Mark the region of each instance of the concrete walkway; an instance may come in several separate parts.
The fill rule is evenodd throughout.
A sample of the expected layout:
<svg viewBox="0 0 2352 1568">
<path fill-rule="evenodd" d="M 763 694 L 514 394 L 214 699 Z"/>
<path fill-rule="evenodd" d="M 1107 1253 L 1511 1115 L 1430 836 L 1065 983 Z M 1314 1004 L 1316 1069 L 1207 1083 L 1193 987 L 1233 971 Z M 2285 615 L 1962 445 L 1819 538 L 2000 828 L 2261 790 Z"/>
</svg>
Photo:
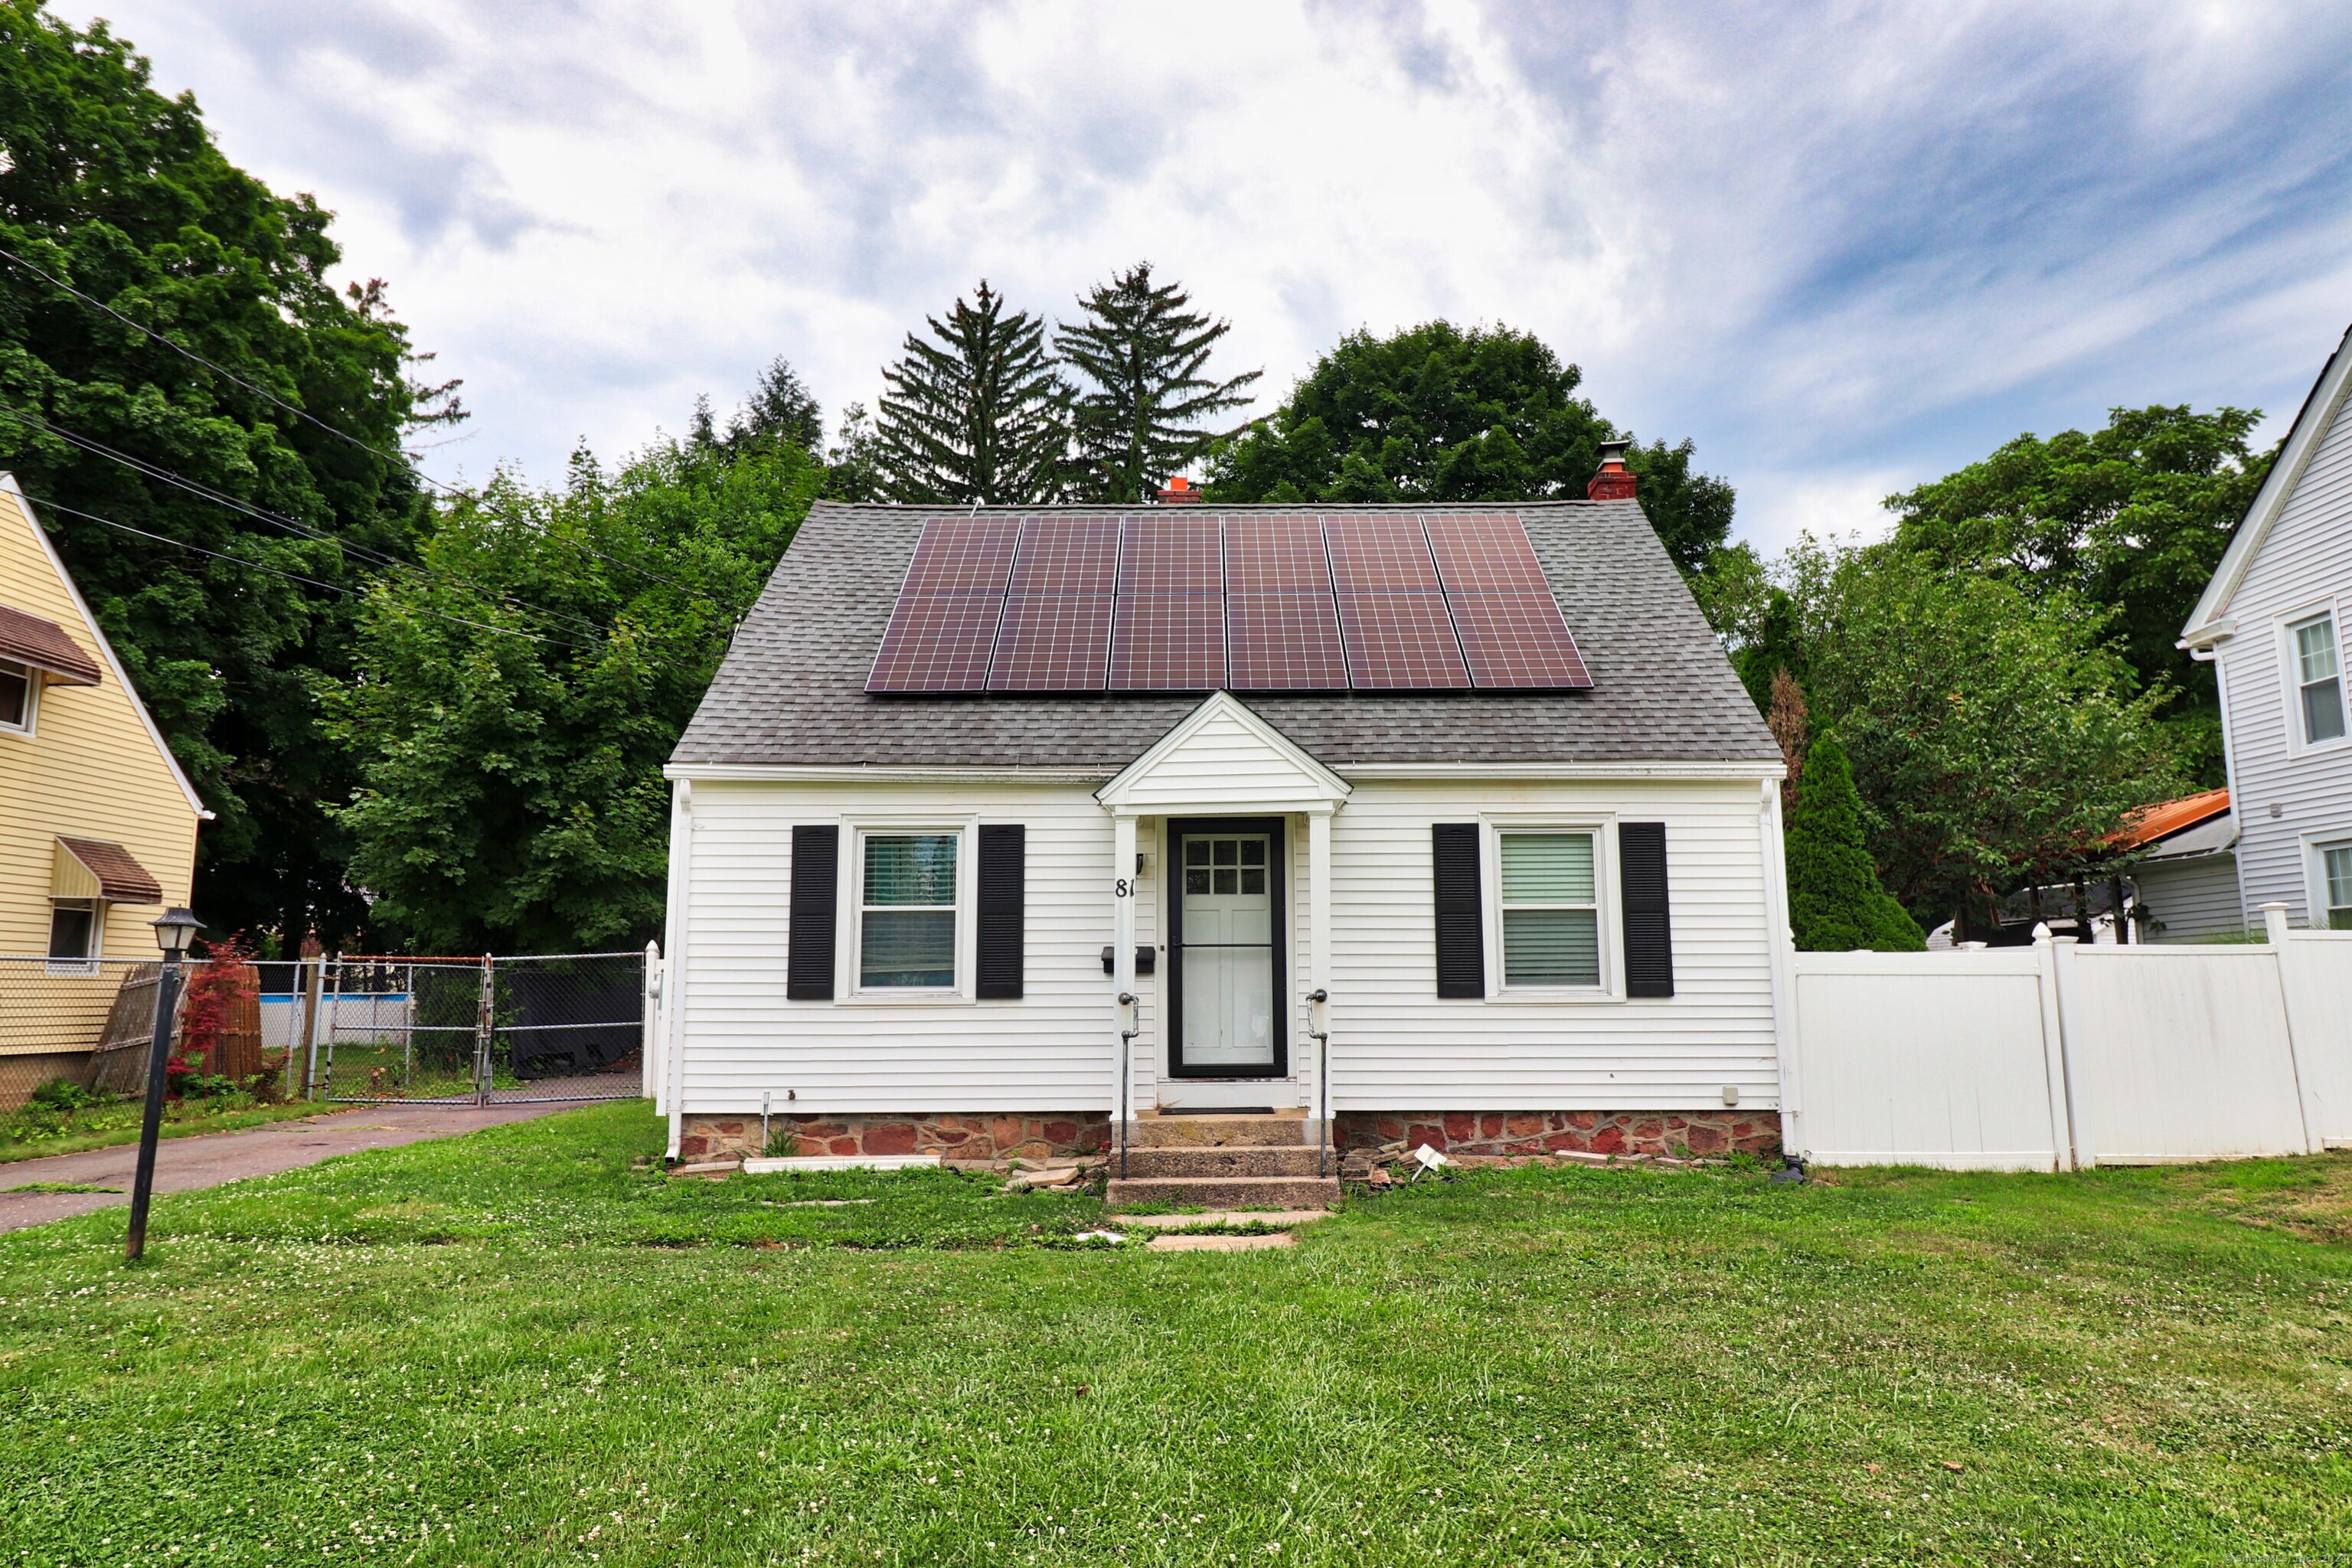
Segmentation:
<svg viewBox="0 0 2352 1568">
<path fill-rule="evenodd" d="M 540 1117 L 576 1107 L 563 1102 L 531 1102 L 475 1107 L 364 1106 L 235 1131 L 163 1139 L 159 1144 L 154 1189 L 159 1194 L 207 1188 L 228 1182 L 303 1167 L 345 1153 L 398 1146 Z M 120 1193 L 0 1193 L 0 1231 L 15 1230 L 127 1203 L 138 1156 L 136 1142 L 88 1152 L 0 1163 L 0 1189 L 41 1183 L 121 1188 Z"/>
</svg>

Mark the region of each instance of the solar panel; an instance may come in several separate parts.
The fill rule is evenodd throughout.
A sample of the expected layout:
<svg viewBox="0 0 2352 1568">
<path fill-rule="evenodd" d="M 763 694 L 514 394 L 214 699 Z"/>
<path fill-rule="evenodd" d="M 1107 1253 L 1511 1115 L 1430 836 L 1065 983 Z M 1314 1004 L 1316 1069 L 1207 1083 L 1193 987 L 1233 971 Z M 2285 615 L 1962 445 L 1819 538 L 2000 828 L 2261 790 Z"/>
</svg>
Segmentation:
<svg viewBox="0 0 2352 1568">
<path fill-rule="evenodd" d="M 1229 686 L 1235 690 L 1339 690 L 1347 689 L 1349 671 L 1333 597 L 1329 569 L 1318 520 L 1310 516 L 1228 518 L 1225 524 L 1225 616 Z"/>
<path fill-rule="evenodd" d="M 1518 517 L 1506 515 L 1431 514 L 1423 520 L 1472 681 L 1481 689 L 1589 687 L 1591 682 Z"/>
<path fill-rule="evenodd" d="M 993 691 L 1099 690 L 1105 687 L 1120 533 L 1118 522 L 1111 518 L 1026 519 L 1013 565 L 987 685 Z"/>
<path fill-rule="evenodd" d="M 866 684 L 875 692 L 1201 691 L 1223 687 L 1244 691 L 1538 689 L 1589 686 L 1591 682 L 1517 514 L 1374 512 L 1328 516 L 1292 514 L 942 518 L 927 521 Z"/>
<path fill-rule="evenodd" d="M 926 525 L 878 649 L 866 689 L 885 692 L 973 692 L 984 689 L 1006 580 L 1015 552 L 1020 525 L 1011 519 L 939 520 Z"/>
<path fill-rule="evenodd" d="M 1225 685 L 1226 665 L 1221 528 L 1216 517 L 1130 519 L 1123 526 L 1108 685 L 1118 690 L 1210 690 Z"/>
<path fill-rule="evenodd" d="M 1411 513 L 1328 517 L 1324 527 L 1352 687 L 1358 689 L 1444 689 L 1466 688 L 1471 684 L 1421 521 Z"/>
</svg>

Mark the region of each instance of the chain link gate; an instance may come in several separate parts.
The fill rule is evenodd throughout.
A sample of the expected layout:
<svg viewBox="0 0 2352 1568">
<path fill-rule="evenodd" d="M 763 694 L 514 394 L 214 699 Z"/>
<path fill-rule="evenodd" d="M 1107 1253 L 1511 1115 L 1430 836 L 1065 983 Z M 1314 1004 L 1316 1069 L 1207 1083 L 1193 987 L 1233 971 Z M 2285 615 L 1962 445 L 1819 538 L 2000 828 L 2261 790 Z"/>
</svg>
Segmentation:
<svg viewBox="0 0 2352 1568">
<path fill-rule="evenodd" d="M 463 957 L 345 955 L 320 961 L 308 1013 L 307 1081 L 311 1098 L 332 1101 L 467 1105 L 635 1098 L 642 1092 L 642 1060 L 650 1007 L 649 975 L 657 957 L 650 947 L 642 952 Z"/>
</svg>

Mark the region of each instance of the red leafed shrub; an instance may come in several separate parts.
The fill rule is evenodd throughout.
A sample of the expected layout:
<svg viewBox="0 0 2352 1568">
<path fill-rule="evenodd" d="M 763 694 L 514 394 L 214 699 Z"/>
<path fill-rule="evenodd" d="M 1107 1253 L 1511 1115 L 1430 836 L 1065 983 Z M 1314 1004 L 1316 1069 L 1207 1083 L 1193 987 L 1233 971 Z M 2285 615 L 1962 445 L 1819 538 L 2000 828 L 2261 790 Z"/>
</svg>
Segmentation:
<svg viewBox="0 0 2352 1568">
<path fill-rule="evenodd" d="M 218 1071 L 224 1040 L 231 1025 L 232 1010 L 238 998 L 254 994 L 255 981 L 249 967 L 255 952 L 240 932 L 206 944 L 206 956 L 188 979 L 185 999 L 181 1008 L 181 1054 L 207 1073 Z"/>
</svg>

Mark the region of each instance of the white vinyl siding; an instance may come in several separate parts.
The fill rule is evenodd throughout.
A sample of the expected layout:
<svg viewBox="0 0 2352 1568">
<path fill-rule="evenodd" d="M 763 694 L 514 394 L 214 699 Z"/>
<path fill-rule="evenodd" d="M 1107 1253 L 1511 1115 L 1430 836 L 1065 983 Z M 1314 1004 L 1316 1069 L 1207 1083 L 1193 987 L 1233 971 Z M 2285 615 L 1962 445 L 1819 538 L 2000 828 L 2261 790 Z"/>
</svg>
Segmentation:
<svg viewBox="0 0 2352 1568">
<path fill-rule="evenodd" d="M 2305 702 L 2315 688 L 2303 679 L 2304 650 L 2294 630 L 2325 619 L 2335 688 L 2309 700 L 2342 703 L 2344 607 L 2352 602 L 2352 401 L 2337 408 L 2226 609 L 2237 630 L 2218 647 L 2233 811 L 2239 826 L 2240 928 L 2261 925 L 2260 905 L 2274 900 L 2286 902 L 2298 927 L 2326 923 L 2312 846 L 2352 840 L 2352 742 L 2308 740 Z"/>
<path fill-rule="evenodd" d="M 1363 782 L 1333 820 L 1331 1060 L 1335 1110 L 1719 1109 L 1723 1086 L 1738 1086 L 1742 1106 L 1771 1109 L 1777 1091 L 1759 792 L 1755 783 Z M 993 783 L 835 784 L 698 781 L 693 785 L 690 862 L 682 881 L 682 1111 L 755 1112 L 765 1091 L 777 1112 L 1104 1110 L 1112 1104 L 1118 1018 L 1100 954 L 1113 935 L 1112 822 L 1085 784 Z M 1479 819 L 1493 811 L 1526 819 L 1666 822 L 1678 994 L 1670 1000 L 1440 1002 L 1435 995 L 1431 825 Z M 1026 958 L 1024 998 L 950 1005 L 866 994 L 840 1003 L 784 1000 L 793 826 L 926 819 L 1026 826 Z M 1150 818 L 1139 837 L 1150 859 L 1135 900 L 1136 942 L 1160 949 L 1154 974 L 1138 976 L 1137 1102 L 1155 1103 L 1166 965 L 1161 929 L 1170 865 L 1163 821 Z M 1288 816 L 1284 956 L 1296 1104 L 1311 1103 L 1313 1056 L 1304 1000 L 1310 947 L 1307 823 Z"/>
<path fill-rule="evenodd" d="M 2241 933 L 2246 926 L 2239 906 L 2237 866 L 2233 857 L 2225 853 L 2179 860 L 2146 862 L 2133 872 L 2141 907 L 2147 910 L 2155 924 L 2137 927 L 2133 939 L 2162 944 L 2196 942 Z"/>
</svg>

